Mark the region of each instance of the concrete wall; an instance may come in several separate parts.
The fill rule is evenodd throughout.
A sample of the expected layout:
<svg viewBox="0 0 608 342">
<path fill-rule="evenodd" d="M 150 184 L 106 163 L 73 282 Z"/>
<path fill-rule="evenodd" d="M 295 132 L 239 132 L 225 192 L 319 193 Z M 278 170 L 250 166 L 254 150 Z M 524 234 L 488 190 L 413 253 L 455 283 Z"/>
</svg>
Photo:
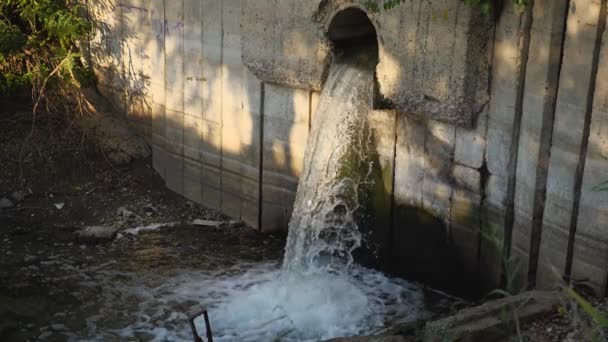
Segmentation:
<svg viewBox="0 0 608 342">
<path fill-rule="evenodd" d="M 400 110 L 374 111 L 370 118 L 385 187 L 391 202 L 383 252 L 391 272 L 440 284 L 450 283 L 473 292 L 495 288 L 504 278 L 512 288 L 553 287 L 562 275 L 589 279 L 593 288 L 605 294 L 608 276 L 608 194 L 593 189 L 608 178 L 608 37 L 606 30 L 606 0 L 538 0 L 523 13 L 506 0 L 498 20 L 481 35 L 472 31 L 478 25 L 460 0 L 416 0 L 371 19 L 379 33 L 380 62 L 378 77 L 401 92 L 402 80 L 419 80 L 466 77 L 487 65 L 492 74 L 485 86 L 459 89 L 477 89 L 476 103 L 486 104 L 477 112 L 464 115 L 473 121 L 468 126 L 457 120 L 437 121 L 419 113 Z M 331 45 L 323 44 L 323 11 L 315 1 L 165 0 L 104 0 L 89 9 L 107 25 L 89 43 L 99 79 L 99 89 L 149 137 L 154 149 L 154 166 L 171 189 L 206 207 L 216 208 L 263 231 L 286 229 L 289 220 L 311 121 L 314 117 L 324 65 L 310 62 L 331 56 Z M 449 56 L 473 56 L 484 59 L 473 66 L 463 57 L 446 66 L 445 57 L 437 54 L 447 44 L 453 47 Z M 251 51 L 281 51 L 276 65 L 251 55 Z M 271 71 L 270 77 L 285 77 L 281 85 L 253 75 L 263 69 Z M 343 9 L 350 1 L 325 1 Z M 250 40 L 249 31 L 269 33 Z M 473 40 L 484 36 L 483 44 Z"/>
</svg>

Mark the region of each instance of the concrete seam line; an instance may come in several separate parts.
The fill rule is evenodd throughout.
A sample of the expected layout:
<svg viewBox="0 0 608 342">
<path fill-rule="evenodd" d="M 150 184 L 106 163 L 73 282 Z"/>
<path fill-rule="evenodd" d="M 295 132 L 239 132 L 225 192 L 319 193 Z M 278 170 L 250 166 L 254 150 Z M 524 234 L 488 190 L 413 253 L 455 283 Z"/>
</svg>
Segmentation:
<svg viewBox="0 0 608 342">
<path fill-rule="evenodd" d="M 569 229 L 569 235 L 564 275 L 570 282 L 574 250 L 574 246 L 578 220 L 580 201 L 582 193 L 582 185 L 589 142 L 591 119 L 593 111 L 593 105 L 595 94 L 600 55 L 604 32 L 606 27 L 607 4 L 607 0 L 602 0 L 598 22 L 596 40 L 593 53 L 593 58 L 591 76 L 587 97 L 584 125 L 582 136 L 582 141 L 575 176 L 573 206 Z M 606 288 L 602 290 L 606 293 Z"/>
<path fill-rule="evenodd" d="M 399 114 L 397 110 L 393 110 L 392 112 L 395 118 L 394 123 L 395 130 L 394 131 L 393 141 L 392 162 L 391 187 L 390 201 L 389 216 L 389 229 L 388 257 L 390 260 L 392 257 L 394 246 L 395 213 L 396 211 L 395 195 L 395 191 L 396 163 L 397 149 L 398 133 L 398 118 Z M 387 260 L 384 266 L 389 270 L 389 264 Z"/>
<path fill-rule="evenodd" d="M 259 157 L 259 168 L 258 197 L 258 230 L 262 232 L 262 224 L 263 202 L 263 169 L 264 161 L 263 163 L 264 145 L 264 123 L 265 117 L 264 113 L 265 109 L 265 83 L 261 81 L 260 92 L 260 132 L 259 140 L 260 138 Z"/>
<path fill-rule="evenodd" d="M 555 120 L 555 115 L 559 90 L 559 86 L 564 55 L 564 45 L 566 37 L 568 15 L 571 1 L 567 0 L 562 17 L 560 44 L 558 48 L 559 54 L 559 61 L 557 65 L 557 70 L 549 70 L 548 77 L 548 84 L 547 88 L 550 92 L 547 98 L 547 102 L 543 104 L 543 109 L 540 142 L 537 161 L 535 188 L 533 207 L 528 266 L 528 288 L 531 289 L 536 286 L 536 279 L 542 234 L 542 227 L 543 221 L 547 187 L 547 182 L 553 135 Z M 557 51 L 549 50 L 549 58 L 553 57 Z"/>
<path fill-rule="evenodd" d="M 222 211 L 223 191 L 223 147 L 224 139 L 223 135 L 224 117 L 223 118 L 224 110 L 224 50 L 224 1 L 221 1 L 220 10 L 220 25 L 221 29 L 220 44 L 220 99 L 220 118 L 219 141 L 220 139 L 219 153 L 220 157 L 219 162 L 219 184 L 220 184 L 218 209 Z"/>
<path fill-rule="evenodd" d="M 519 73 L 517 77 L 517 91 L 512 133 L 509 159 L 507 166 L 508 170 L 508 178 L 504 226 L 503 251 L 503 258 L 509 258 L 511 253 L 512 234 L 514 226 L 514 219 L 515 191 L 517 180 L 517 171 L 518 155 L 523 109 L 523 103 L 529 54 L 531 34 L 531 29 L 533 21 L 533 13 L 534 1 L 532 0 L 528 6 L 524 15 L 520 19 L 520 58 Z M 503 287 L 506 283 L 506 266 L 503 262 L 501 280 Z"/>
</svg>

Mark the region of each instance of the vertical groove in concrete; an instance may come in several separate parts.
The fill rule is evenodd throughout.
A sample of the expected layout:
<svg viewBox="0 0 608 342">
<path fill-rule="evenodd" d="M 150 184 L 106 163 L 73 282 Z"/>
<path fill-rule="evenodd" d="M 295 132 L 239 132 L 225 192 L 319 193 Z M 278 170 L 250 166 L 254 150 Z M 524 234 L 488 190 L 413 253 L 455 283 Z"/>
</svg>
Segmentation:
<svg viewBox="0 0 608 342">
<path fill-rule="evenodd" d="M 185 70 L 186 56 L 185 52 L 186 50 L 184 37 L 184 33 L 185 29 L 183 27 L 180 31 L 181 47 L 182 62 L 181 69 L 181 85 L 182 119 L 181 150 L 182 154 L 181 157 L 182 161 L 181 178 L 181 183 L 182 195 L 186 194 L 185 193 L 184 184 L 185 186 L 185 171 L 186 167 L 185 162 L 185 136 L 186 132 L 185 127 L 185 85 L 186 77 Z M 181 18 L 182 24 L 185 20 L 185 12 L 184 14 L 185 6 L 183 2 L 187 0 L 180 0 L 181 8 Z"/>
<path fill-rule="evenodd" d="M 124 20 L 123 7 L 119 6 L 120 2 L 115 8 L 115 10 L 118 10 L 119 26 L 120 50 L 120 61 L 121 75 L 122 79 L 121 82 L 121 86 L 125 89 L 122 89 L 120 102 L 121 102 L 120 114 L 126 118 L 127 104 L 127 91 L 128 91 L 125 62 L 124 58 L 125 50 L 125 31 L 124 27 L 125 25 Z"/>
<path fill-rule="evenodd" d="M 200 124 L 201 122 L 200 145 L 200 168 L 201 168 L 200 175 L 200 180 L 201 184 L 200 189 L 200 194 L 201 204 L 204 203 L 205 194 L 204 196 L 205 189 L 204 184 L 202 180 L 205 176 L 205 162 L 204 151 L 205 137 L 203 132 L 203 128 L 205 123 L 205 96 L 201 94 L 201 117 Z M 201 0 L 201 20 L 200 25 L 201 43 L 201 47 L 202 59 L 206 55 L 205 48 L 204 40 L 205 32 L 204 21 L 206 8 L 205 10 L 204 0 Z M 201 69 L 203 82 L 207 82 L 206 78 L 207 72 L 206 68 L 207 64 L 205 62 L 201 62 Z M 204 95 L 204 86 L 201 85 L 201 90 Z"/>
<path fill-rule="evenodd" d="M 559 61 L 555 77 L 548 82 L 547 90 L 550 101 L 543 109 L 540 143 L 537 160 L 535 188 L 531 230 L 527 280 L 529 289 L 536 287 L 536 276 L 538 265 L 542 232 L 543 219 L 547 188 L 547 182 L 555 116 L 555 111 L 557 103 L 557 96 L 563 61 L 564 53 L 564 45 L 567 29 L 568 12 L 570 8 L 570 0 L 568 0 L 563 14 L 563 18 L 561 42 L 559 50 Z M 553 52 L 550 50 L 549 55 L 551 56 Z"/>
<path fill-rule="evenodd" d="M 309 132 L 310 132 L 312 125 L 312 119 L 314 114 L 312 108 L 313 97 L 313 93 L 312 89 L 309 93 L 308 110 L 309 108 L 308 123 L 308 128 Z"/>
<path fill-rule="evenodd" d="M 507 188 L 503 248 L 504 257 L 509 257 L 511 253 L 512 236 L 515 218 L 515 192 L 517 180 L 517 158 L 518 154 L 523 110 L 523 102 L 525 89 L 526 75 L 530 46 L 534 1 L 532 0 L 520 20 L 520 48 L 521 54 L 519 72 L 517 79 L 518 84 L 514 114 L 515 114 L 511 140 L 512 144 L 510 150 L 508 165 L 508 183 Z M 503 281 L 504 283 L 504 275 L 506 270 L 502 269 Z"/>
<path fill-rule="evenodd" d="M 219 138 L 220 142 L 219 147 L 219 170 L 218 174 L 220 187 L 219 190 L 219 199 L 218 208 L 222 209 L 223 193 L 222 189 L 223 179 L 223 152 L 223 130 L 224 120 L 223 116 L 224 110 L 224 96 L 223 92 L 224 88 L 224 53 L 223 49 L 224 43 L 224 1 L 221 1 L 220 12 L 221 13 L 220 20 L 221 33 L 220 44 L 220 112 Z"/>
<path fill-rule="evenodd" d="M 582 191 L 583 178 L 589 142 L 591 123 L 591 118 L 593 110 L 600 55 L 603 37 L 606 26 L 606 18 L 608 11 L 607 4 L 608 0 L 602 0 L 601 3 L 597 33 L 593 54 L 592 68 L 585 113 L 583 133 L 582 134 L 582 143 L 580 149 L 579 157 L 575 174 L 575 180 L 572 215 L 570 219 L 568 245 L 564 274 L 565 278 L 569 281 L 571 277 L 575 238 L 579 212 L 579 208 Z"/>
<path fill-rule="evenodd" d="M 483 268 L 483 259 L 484 255 L 483 250 L 484 240 L 483 231 L 486 220 L 485 205 L 487 198 L 487 189 L 490 176 L 487 160 L 488 138 L 490 118 L 491 103 L 490 99 L 482 111 L 486 116 L 485 125 L 483 135 L 485 142 L 483 145 L 482 158 L 482 164 L 479 169 L 480 175 L 480 186 L 479 216 L 479 228 L 477 234 L 477 268 L 479 277 L 482 284 L 482 289 L 493 287 L 494 284 L 491 284 L 486 280 L 491 278 L 492 274 Z M 492 93 L 493 79 L 493 73 L 492 66 L 495 55 L 496 34 L 498 22 L 497 19 L 492 27 L 491 39 L 490 46 L 487 53 L 488 61 L 489 69 L 487 82 L 488 96 L 490 97 Z M 494 11 L 499 11 L 495 6 Z M 484 274 L 485 270 L 488 274 Z M 496 13 L 494 18 L 497 18 Z"/>
<path fill-rule="evenodd" d="M 389 223 L 388 232 L 389 232 L 388 245 L 386 248 L 388 249 L 388 258 L 392 259 L 393 256 L 394 242 L 395 217 L 396 211 L 395 185 L 396 186 L 395 180 L 397 160 L 398 123 L 398 119 L 399 113 L 395 111 L 394 119 L 395 117 L 394 124 L 395 129 L 394 131 L 393 142 L 392 161 L 393 165 L 391 177 L 391 187 L 392 191 L 390 195 Z M 387 261 L 384 266 L 388 271 L 390 266 L 390 262 Z"/>
<path fill-rule="evenodd" d="M 259 156 L 258 195 L 258 230 L 262 232 L 262 223 L 263 201 L 263 175 L 264 161 L 263 156 L 264 150 L 263 146 L 264 140 L 264 119 L 265 97 L 265 83 L 261 81 L 260 94 L 260 106 L 259 110 L 260 116 L 260 124 L 259 137 L 260 141 Z"/>
</svg>

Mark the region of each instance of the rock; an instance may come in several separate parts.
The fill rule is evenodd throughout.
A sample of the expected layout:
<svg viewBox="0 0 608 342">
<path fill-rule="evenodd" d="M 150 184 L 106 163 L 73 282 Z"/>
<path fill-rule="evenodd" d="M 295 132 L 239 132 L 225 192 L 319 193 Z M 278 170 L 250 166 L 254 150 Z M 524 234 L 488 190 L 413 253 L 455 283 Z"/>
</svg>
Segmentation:
<svg viewBox="0 0 608 342">
<path fill-rule="evenodd" d="M 51 327 L 52 330 L 57 331 L 66 331 L 67 329 L 67 327 L 63 324 L 52 324 Z"/>
<path fill-rule="evenodd" d="M 13 208 L 14 206 L 14 204 L 10 199 L 6 198 L 1 198 L 0 201 L 0 209 L 6 209 Z"/>
<path fill-rule="evenodd" d="M 124 217 L 133 217 L 134 215 L 134 213 L 133 212 L 128 210 L 124 207 L 120 207 L 117 211 L 118 215 Z"/>
<path fill-rule="evenodd" d="M 46 331 L 48 332 L 44 332 L 37 338 L 40 340 L 44 340 L 51 336 L 52 334 L 52 332 L 50 332 Z"/>
<path fill-rule="evenodd" d="M 142 209 L 147 213 L 154 213 L 156 212 L 156 208 L 152 205 L 151 204 L 147 204 L 142 207 Z"/>
<path fill-rule="evenodd" d="M 89 226 L 84 228 L 77 232 L 77 236 L 80 241 L 89 242 L 101 242 L 110 240 L 114 239 L 118 229 L 117 227 L 107 226 Z"/>
<path fill-rule="evenodd" d="M 204 220 L 200 219 L 196 219 L 191 223 L 194 225 L 203 226 L 214 227 L 218 227 L 224 222 L 218 221 Z"/>
<path fill-rule="evenodd" d="M 510 319 L 514 317 L 515 309 L 520 325 L 525 324 L 537 318 L 554 312 L 560 303 L 557 293 L 546 291 L 529 291 L 521 294 L 487 302 L 479 306 L 465 309 L 460 311 L 454 315 L 437 321 L 427 323 L 425 330 L 425 336 L 424 341 L 435 342 L 448 340 L 453 341 L 494 341 L 501 340 L 514 331 L 506 329 L 505 325 L 513 322 L 504 322 L 505 315 Z"/>
<path fill-rule="evenodd" d="M 10 197 L 16 202 L 14 203 L 19 203 L 23 201 L 24 199 L 30 195 L 28 192 L 22 191 L 16 191 L 12 193 Z"/>
</svg>

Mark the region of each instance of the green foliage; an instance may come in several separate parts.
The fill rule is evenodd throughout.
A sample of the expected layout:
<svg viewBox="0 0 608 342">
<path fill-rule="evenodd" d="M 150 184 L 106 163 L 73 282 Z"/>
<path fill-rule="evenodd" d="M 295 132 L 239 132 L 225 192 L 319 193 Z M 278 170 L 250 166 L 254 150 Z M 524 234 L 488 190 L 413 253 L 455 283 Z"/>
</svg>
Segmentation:
<svg viewBox="0 0 608 342">
<path fill-rule="evenodd" d="M 15 25 L 11 24 L 8 20 L 4 19 L 0 19 L 0 61 L 5 60 L 5 56 L 9 54 L 19 50 L 25 45 L 26 41 L 26 37 L 22 33 L 20 29 Z"/>
<path fill-rule="evenodd" d="M 65 98 L 65 93 L 91 83 L 92 74 L 82 63 L 79 52 L 79 42 L 85 39 L 92 30 L 93 26 L 87 18 L 81 1 L 73 0 L 0 0 L 0 97 L 8 97 L 29 89 L 33 90 L 36 98 L 46 91 L 46 99 L 53 98 L 53 91 L 56 99 Z"/>
<path fill-rule="evenodd" d="M 598 326 L 604 329 L 608 328 L 608 317 L 603 314 L 590 303 L 570 287 L 567 287 L 566 290 L 567 294 L 574 299 L 579 306 L 589 315 Z"/>
</svg>

